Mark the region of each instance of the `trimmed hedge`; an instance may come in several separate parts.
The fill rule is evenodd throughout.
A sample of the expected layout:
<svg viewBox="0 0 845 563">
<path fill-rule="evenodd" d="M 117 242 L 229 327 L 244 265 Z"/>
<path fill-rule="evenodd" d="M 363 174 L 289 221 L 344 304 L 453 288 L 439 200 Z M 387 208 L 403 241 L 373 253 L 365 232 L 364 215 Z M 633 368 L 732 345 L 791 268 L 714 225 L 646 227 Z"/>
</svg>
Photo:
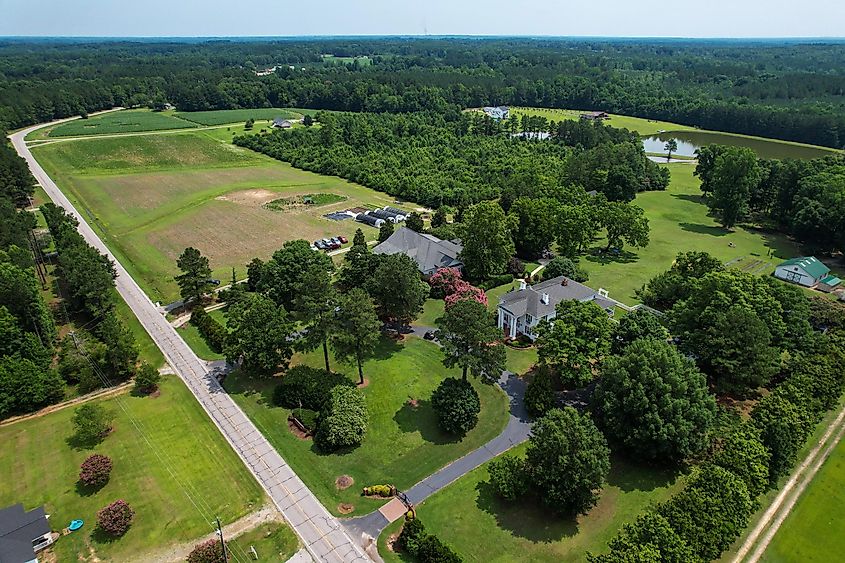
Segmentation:
<svg viewBox="0 0 845 563">
<path fill-rule="evenodd" d="M 368 416 L 365 399 L 361 391 L 355 387 L 349 387 L 340 385 L 333 388 L 321 414 L 314 442 L 321 448 L 327 451 L 332 451 L 342 448 L 350 447 L 359 445 L 363 439 L 368 422 Z"/>
<path fill-rule="evenodd" d="M 328 373 L 324 370 L 300 365 L 292 368 L 283 376 L 274 391 L 272 400 L 275 405 L 291 409 L 302 408 L 314 411 L 321 411 L 329 397 L 332 389 L 338 386 L 354 387 L 354 383 L 342 374 L 334 373 Z"/>
<path fill-rule="evenodd" d="M 513 282 L 514 278 L 513 274 L 501 274 L 489 278 L 478 284 L 478 287 L 485 291 L 504 285 L 508 284 Z"/>
<path fill-rule="evenodd" d="M 228 333 L 227 329 L 222 325 L 202 308 L 198 306 L 192 313 L 189 322 L 196 327 L 211 349 L 217 353 L 221 353 Z"/>
</svg>

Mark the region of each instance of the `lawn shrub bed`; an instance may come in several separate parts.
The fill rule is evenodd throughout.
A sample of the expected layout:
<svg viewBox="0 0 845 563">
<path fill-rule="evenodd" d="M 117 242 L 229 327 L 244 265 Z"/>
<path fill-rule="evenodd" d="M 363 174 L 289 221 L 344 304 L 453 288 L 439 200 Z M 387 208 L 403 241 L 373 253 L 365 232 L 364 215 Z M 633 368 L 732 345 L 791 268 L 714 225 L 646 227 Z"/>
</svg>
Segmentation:
<svg viewBox="0 0 845 563">
<path fill-rule="evenodd" d="M 292 367 L 283 377 L 273 392 L 273 401 L 275 405 L 291 409 L 297 409 L 302 408 L 317 411 L 322 410 L 333 389 L 338 386 L 354 387 L 354 384 L 342 374 L 336 373 L 327 373 L 324 369 L 314 368 L 303 365 Z"/>
<path fill-rule="evenodd" d="M 327 451 L 333 451 L 343 448 L 353 447 L 359 445 L 363 439 L 368 422 L 368 416 L 364 394 L 356 387 L 336 386 L 331 390 L 329 398 L 324 409 L 321 414 L 315 440 L 319 447 Z"/>
<path fill-rule="evenodd" d="M 198 307 L 192 313 L 189 322 L 196 327 L 211 349 L 217 353 L 221 353 L 224 345 L 227 334 L 227 329 L 213 317 L 206 312 L 202 307 Z"/>
</svg>

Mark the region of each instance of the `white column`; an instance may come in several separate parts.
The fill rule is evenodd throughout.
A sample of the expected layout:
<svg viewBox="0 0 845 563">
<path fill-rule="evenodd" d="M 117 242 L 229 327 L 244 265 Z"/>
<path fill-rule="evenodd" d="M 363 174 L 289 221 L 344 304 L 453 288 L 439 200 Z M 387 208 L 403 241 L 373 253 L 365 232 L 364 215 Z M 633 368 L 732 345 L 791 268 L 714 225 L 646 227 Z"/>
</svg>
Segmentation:
<svg viewBox="0 0 845 563">
<path fill-rule="evenodd" d="M 517 319 L 513 316 L 511 316 L 510 331 L 510 337 L 512 338 L 516 338 L 516 329 Z"/>
</svg>

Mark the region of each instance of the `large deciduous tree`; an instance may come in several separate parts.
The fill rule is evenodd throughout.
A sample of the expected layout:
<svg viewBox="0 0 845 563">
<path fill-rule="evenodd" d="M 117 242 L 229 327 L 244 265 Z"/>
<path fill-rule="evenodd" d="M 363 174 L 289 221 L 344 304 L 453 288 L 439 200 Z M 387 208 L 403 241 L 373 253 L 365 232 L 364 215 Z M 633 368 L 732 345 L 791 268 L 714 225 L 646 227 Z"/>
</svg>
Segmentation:
<svg viewBox="0 0 845 563">
<path fill-rule="evenodd" d="M 469 372 L 490 382 L 498 380 L 505 367 L 506 353 L 503 345 L 497 343 L 502 333 L 492 324 L 489 312 L 484 305 L 474 300 L 460 300 L 447 308 L 443 316 L 436 321 L 438 329 L 436 333 L 444 354 L 443 364 L 447 367 L 460 367 L 465 381 Z"/>
<path fill-rule="evenodd" d="M 258 291 L 264 293 L 287 310 L 291 311 L 295 310 L 295 301 L 298 289 L 301 287 L 306 275 L 312 268 L 324 270 L 329 273 L 333 272 L 334 265 L 330 257 L 324 253 L 313 250 L 308 242 L 304 240 L 295 240 L 285 242 L 282 248 L 276 251 L 268 262 L 261 269 L 261 280 L 257 287 Z"/>
<path fill-rule="evenodd" d="M 648 338 L 664 341 L 668 339 L 669 333 L 655 314 L 645 309 L 637 309 L 625 315 L 614 328 L 612 336 L 612 344 L 611 351 L 615 354 L 620 354 L 631 344 L 636 340 Z"/>
<path fill-rule="evenodd" d="M 303 334 L 298 343 L 299 348 L 306 351 L 310 351 L 322 346 L 326 372 L 330 371 L 328 344 L 329 339 L 336 328 L 335 311 L 338 299 L 337 293 L 332 284 L 329 272 L 323 268 L 312 266 L 304 275 L 297 289 L 297 295 L 294 301 L 295 310 L 299 312 L 305 323 Z"/>
<path fill-rule="evenodd" d="M 697 560 L 687 543 L 681 538 L 664 517 L 653 511 L 648 511 L 638 516 L 635 522 L 624 525 L 621 532 L 609 542 L 610 552 L 596 556 L 588 553 L 587 558 L 588 563 L 691 563 Z"/>
<path fill-rule="evenodd" d="M 350 362 L 357 366 L 360 384 L 364 385 L 363 364 L 364 360 L 374 352 L 380 337 L 380 325 L 372 299 L 365 291 L 359 288 L 354 288 L 340 298 L 336 315 L 336 328 L 330 339 L 331 344 L 337 358 L 342 361 Z"/>
<path fill-rule="evenodd" d="M 694 281 L 713 271 L 723 271 L 724 267 L 720 261 L 706 252 L 689 251 L 678 253 L 670 269 L 655 276 L 637 291 L 637 295 L 646 305 L 664 311 L 670 309 L 675 303 L 688 297 L 694 291 Z"/>
<path fill-rule="evenodd" d="M 366 288 L 376 305 L 379 316 L 384 321 L 396 322 L 405 325 L 409 324 L 422 312 L 424 304 L 429 292 L 429 286 L 421 280 L 416 262 L 404 254 L 399 253 L 391 255 L 381 256 L 376 263 L 376 268 L 367 282 Z"/>
<path fill-rule="evenodd" d="M 710 183 L 712 194 L 708 200 L 711 209 L 719 213 L 722 225 L 727 228 L 732 228 L 744 217 L 748 210 L 751 191 L 760 180 L 761 174 L 756 155 L 751 149 L 742 147 L 725 147 L 716 158 L 713 167 Z"/>
<path fill-rule="evenodd" d="M 177 266 L 182 273 L 176 276 L 175 279 L 180 288 L 180 294 L 184 301 L 192 300 L 198 301 L 213 288 L 211 281 L 211 271 L 208 258 L 201 255 L 200 251 L 192 247 L 188 247 L 182 253 L 177 260 Z"/>
<path fill-rule="evenodd" d="M 770 453 L 769 472 L 769 479 L 772 486 L 777 484 L 778 479 L 787 474 L 795 462 L 798 451 L 803 445 L 812 429 L 812 416 L 806 409 L 789 401 L 782 392 L 776 391 L 765 397 L 753 408 L 751 420 L 756 427 L 760 429 L 761 440 Z"/>
<path fill-rule="evenodd" d="M 673 346 L 659 339 L 639 339 L 629 345 L 621 356 L 609 358 L 603 365 L 601 380 L 593 396 L 593 404 L 601 427 L 612 441 L 617 443 L 631 455 L 639 459 L 678 461 L 699 454 L 708 446 L 709 431 L 715 418 L 716 402 L 708 390 L 706 379 L 691 361 L 681 356 Z"/>
<path fill-rule="evenodd" d="M 228 314 L 227 325 L 230 331 L 226 338 L 224 349 L 227 360 L 234 363 L 242 360 L 245 367 L 262 374 L 273 374 L 279 369 L 286 369 L 293 352 L 291 335 L 295 328 L 284 308 L 262 294 L 253 294 L 232 305 Z"/>
<path fill-rule="evenodd" d="M 482 280 L 504 271 L 510 257 L 514 254 L 515 248 L 511 233 L 511 222 L 497 203 L 492 201 L 485 201 L 472 206 L 464 213 L 462 238 L 463 248 L 461 255 L 468 278 L 475 280 Z"/>
<path fill-rule="evenodd" d="M 587 414 L 581 415 L 572 407 L 553 409 L 534 424 L 526 453 L 526 465 L 531 485 L 540 491 L 543 502 L 554 512 L 565 514 L 585 513 L 597 503 L 598 493 L 604 483 L 610 468 L 609 451 L 606 440 Z"/>
<path fill-rule="evenodd" d="M 642 208 L 631 204 L 620 202 L 612 201 L 606 203 L 599 211 L 601 226 L 606 230 L 607 240 L 606 250 L 613 248 L 621 249 L 625 243 L 634 247 L 646 247 L 649 243 L 649 224 Z"/>
<path fill-rule="evenodd" d="M 581 302 L 573 300 L 565 300 L 556 305 L 556 317 L 549 322 L 542 322 L 538 328 L 537 346 L 540 363 L 554 367 L 559 372 L 562 382 L 569 387 L 581 387 L 589 383 L 594 377 L 594 368 L 610 350 L 611 323 L 606 311 L 592 302 Z"/>
<path fill-rule="evenodd" d="M 509 211 L 509 215 L 514 225 L 513 238 L 517 254 L 525 259 L 533 259 L 539 257 L 549 246 L 555 237 L 555 230 L 558 210 L 560 206 L 559 202 L 551 198 L 533 198 L 521 197 L 514 201 Z"/>
</svg>

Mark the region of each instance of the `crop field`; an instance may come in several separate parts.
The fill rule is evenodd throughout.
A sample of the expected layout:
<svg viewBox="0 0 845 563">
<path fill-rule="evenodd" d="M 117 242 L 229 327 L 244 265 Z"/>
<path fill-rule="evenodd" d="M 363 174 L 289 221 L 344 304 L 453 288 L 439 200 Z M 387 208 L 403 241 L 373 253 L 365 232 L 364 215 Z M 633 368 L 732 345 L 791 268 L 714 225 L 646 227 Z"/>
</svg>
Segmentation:
<svg viewBox="0 0 845 563">
<path fill-rule="evenodd" d="M 198 124 L 208 126 L 222 125 L 227 124 L 247 121 L 248 119 L 261 120 L 272 120 L 278 117 L 285 119 L 298 119 L 303 117 L 302 113 L 290 109 L 280 108 L 258 108 L 256 109 L 216 110 L 212 111 L 180 112 L 173 113 L 177 118 Z"/>
<path fill-rule="evenodd" d="M 76 517 L 85 521 L 84 527 L 78 532 L 59 538 L 54 548 L 57 561 L 101 561 L 158 560 L 148 554 L 149 550 L 179 542 L 188 542 L 212 532 L 211 519 L 217 515 L 228 524 L 263 505 L 262 491 L 188 390 L 176 377 L 163 378 L 160 397 L 138 397 L 130 394 L 98 402 L 115 412 L 114 431 L 93 450 L 81 449 L 68 440 L 73 432 L 70 422 L 74 409 L 68 408 L 40 417 L 0 427 L 0 474 L 4 475 L 0 495 L 0 505 L 22 502 L 28 510 L 44 504 L 54 530 L 60 530 Z M 95 532 L 97 510 L 122 497 L 136 512 L 131 528 L 122 538 L 112 541 Z M 77 485 L 80 463 L 94 452 L 109 455 L 114 465 L 109 482 L 99 490 L 89 491 Z M 138 427 L 154 447 L 149 446 Z"/>
<path fill-rule="evenodd" d="M 259 154 L 220 141 L 199 131 L 192 133 L 94 139 L 54 143 L 34 148 L 32 152 L 71 198 L 154 301 L 170 302 L 178 297 L 175 260 L 186 246 L 193 246 L 209 257 L 216 278 L 229 280 L 233 266 L 242 277 L 247 263 L 254 257 L 267 258 L 286 241 L 299 238 L 313 239 L 342 235 L 350 239 L 360 226 L 371 241 L 377 236 L 377 230 L 351 221 L 330 221 L 323 214 L 356 206 L 389 205 L 393 198 L 345 180 L 302 171 Z M 266 204 L 281 198 L 297 198 L 309 194 L 328 204 L 293 206 L 288 209 L 267 209 Z"/>
<path fill-rule="evenodd" d="M 124 110 L 122 111 L 112 112 L 86 119 L 78 119 L 61 124 L 53 128 L 49 133 L 49 137 L 81 136 L 152 131 L 193 128 L 197 124 L 176 118 L 164 113 L 147 110 Z"/>
</svg>

